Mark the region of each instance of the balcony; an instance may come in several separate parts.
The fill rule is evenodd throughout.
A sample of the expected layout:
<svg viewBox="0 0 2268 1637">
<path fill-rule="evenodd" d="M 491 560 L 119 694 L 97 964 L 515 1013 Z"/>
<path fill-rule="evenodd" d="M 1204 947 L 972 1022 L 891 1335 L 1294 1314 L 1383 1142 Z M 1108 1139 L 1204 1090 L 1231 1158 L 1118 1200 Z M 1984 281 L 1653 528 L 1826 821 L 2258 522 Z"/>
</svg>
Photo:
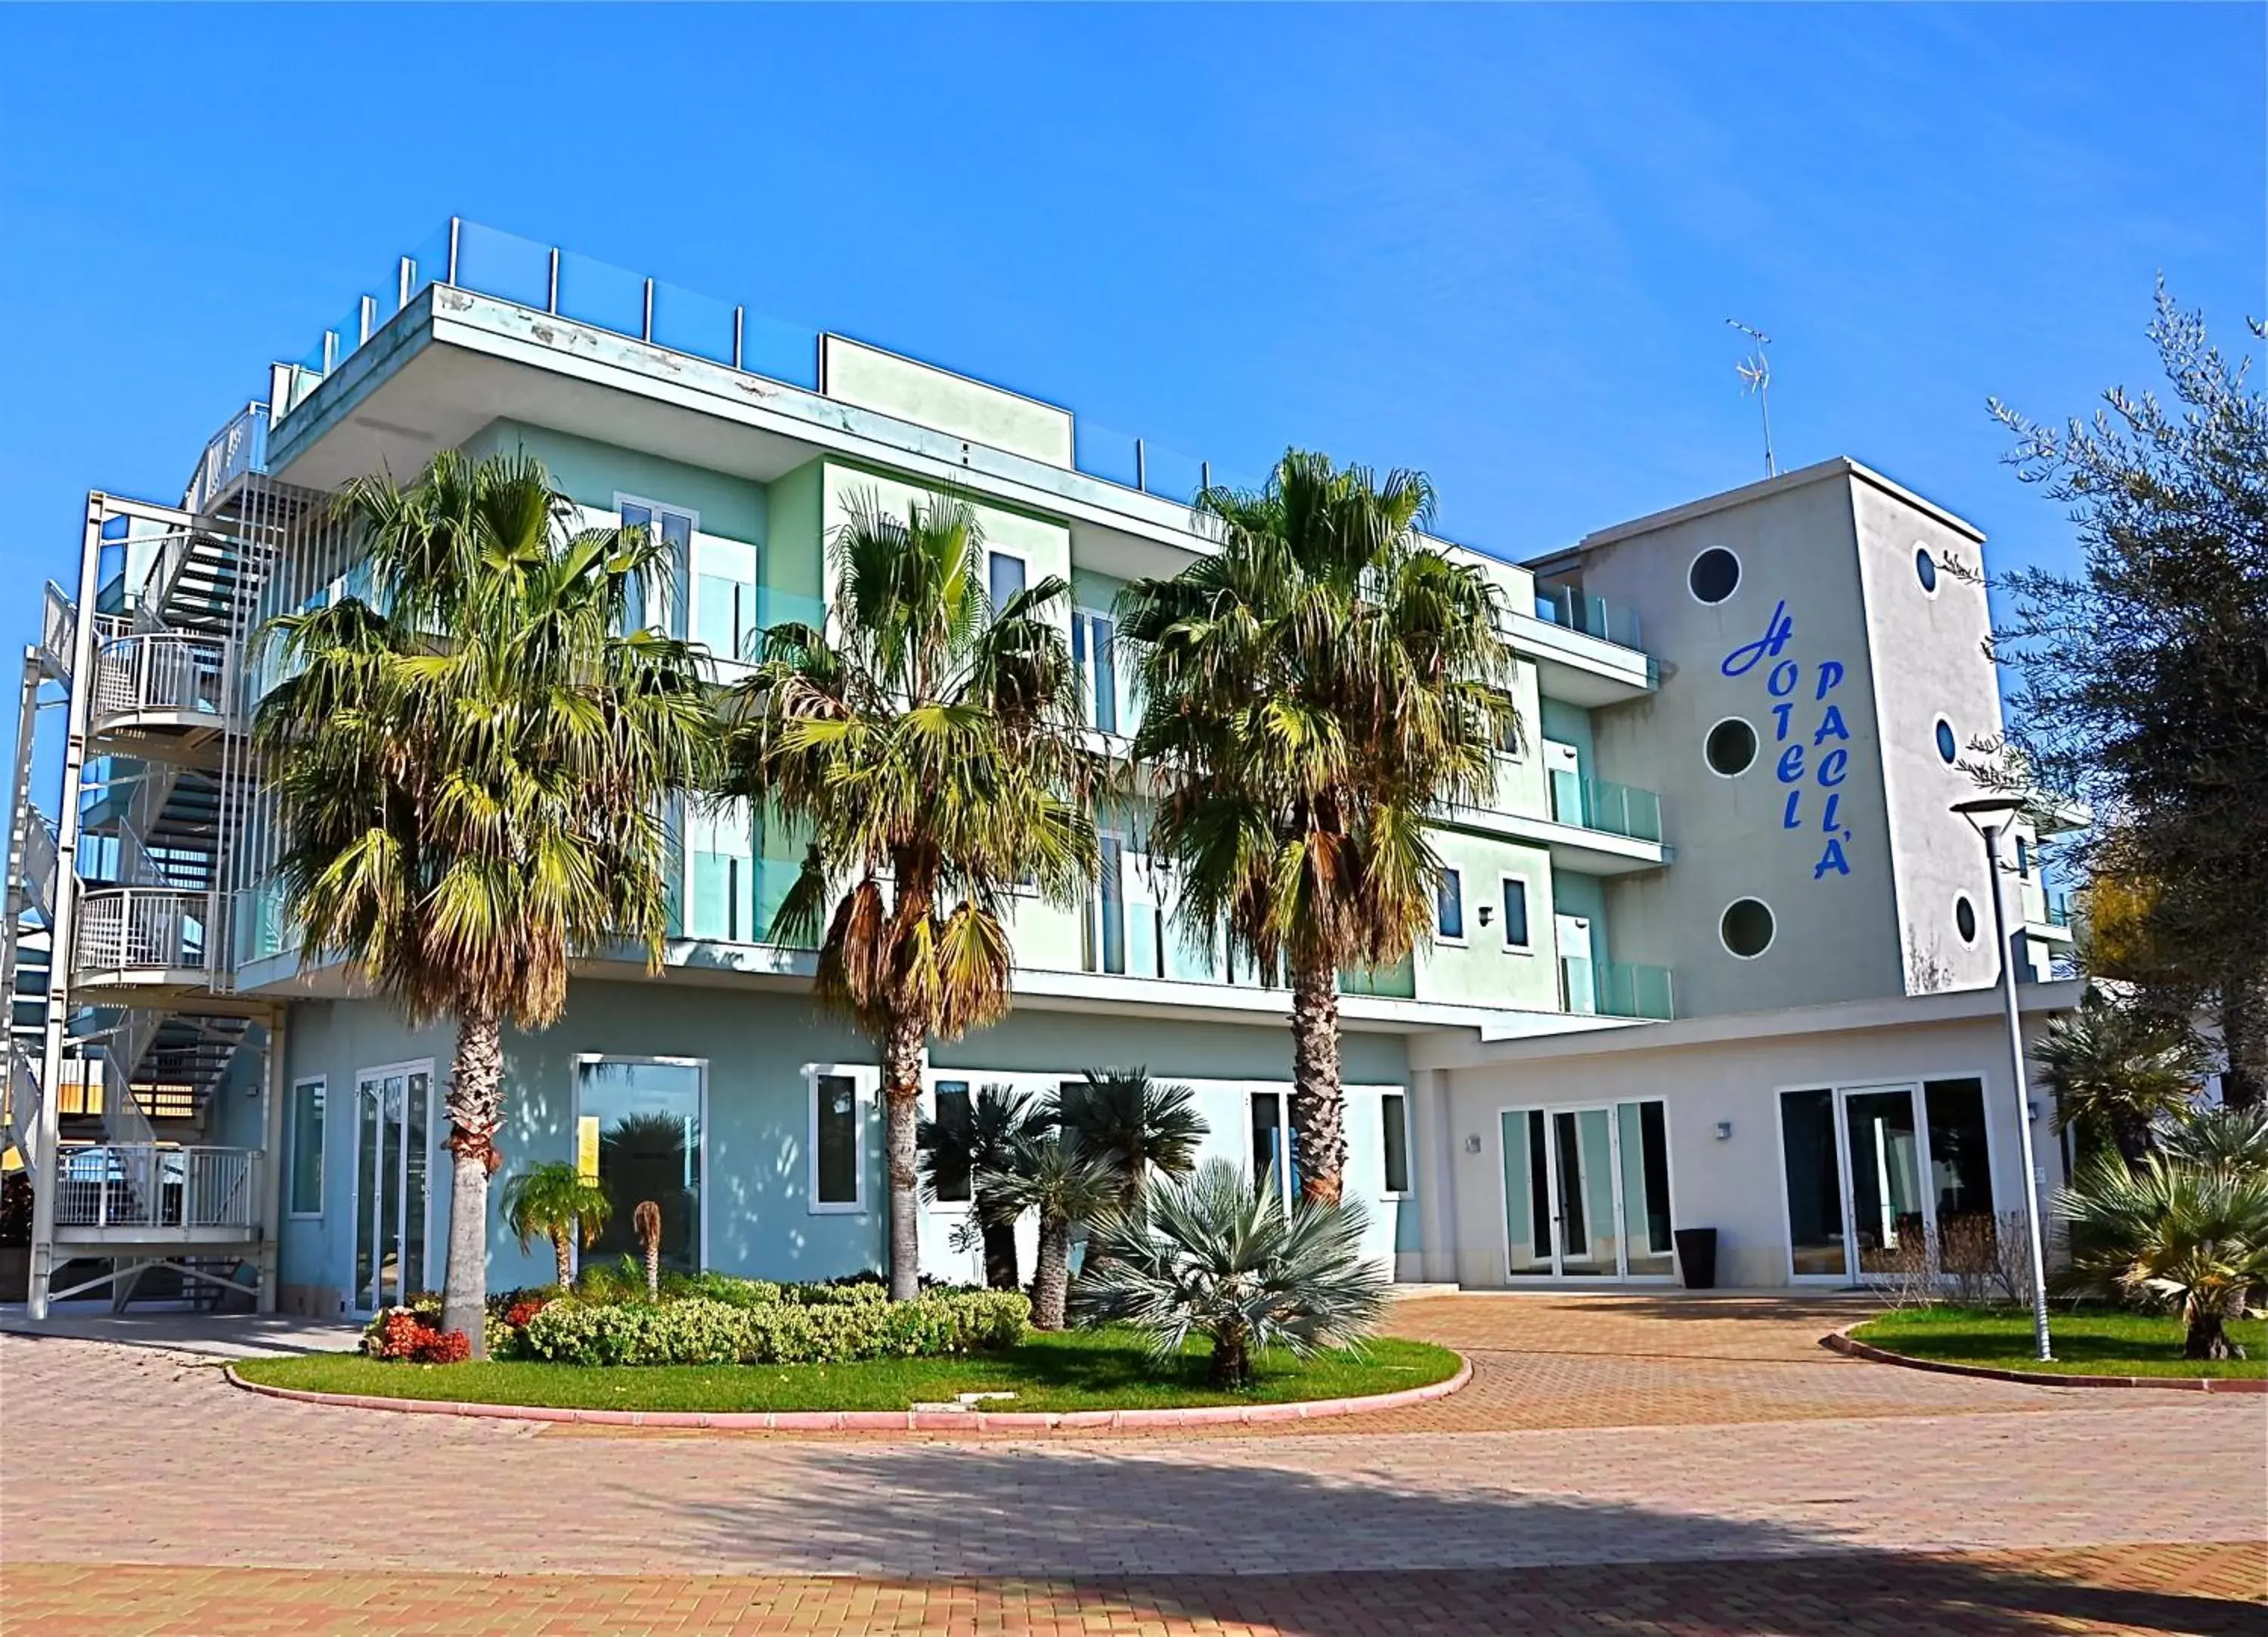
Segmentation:
<svg viewBox="0 0 2268 1637">
<path fill-rule="evenodd" d="M 1635 963 L 1600 962 L 1583 957 L 1563 957 L 1560 961 L 1562 1009 L 1572 1014 L 1667 1021 L 1675 1018 L 1673 973 L 1668 968 Z"/>
<path fill-rule="evenodd" d="M 204 891 L 114 887 L 85 889 L 79 900 L 76 934 L 77 968 L 84 981 L 91 974 L 136 974 L 128 981 L 176 983 L 201 981 L 208 968 L 213 895 Z"/>
<path fill-rule="evenodd" d="M 258 1172 L 261 1154 L 256 1149 L 150 1143 L 63 1145 L 57 1156 L 55 1200 L 57 1238 L 80 1243 L 123 1243 L 254 1240 L 259 1231 Z"/>
<path fill-rule="evenodd" d="M 1653 791 L 1597 779 L 1556 772 L 1550 782 L 1552 819 L 1562 825 L 1657 844 L 1664 841 L 1660 798 Z"/>
<path fill-rule="evenodd" d="M 1636 611 L 1573 588 L 1565 587 L 1537 591 L 1534 603 L 1537 618 L 1578 633 L 1633 650 L 1643 648 L 1640 620 Z"/>
<path fill-rule="evenodd" d="M 217 638 L 162 630 L 114 635 L 102 642 L 96 657 L 91 724 L 97 732 L 166 733 L 171 736 L 199 730 L 217 731 L 227 725 L 229 670 L 226 644 Z"/>
</svg>

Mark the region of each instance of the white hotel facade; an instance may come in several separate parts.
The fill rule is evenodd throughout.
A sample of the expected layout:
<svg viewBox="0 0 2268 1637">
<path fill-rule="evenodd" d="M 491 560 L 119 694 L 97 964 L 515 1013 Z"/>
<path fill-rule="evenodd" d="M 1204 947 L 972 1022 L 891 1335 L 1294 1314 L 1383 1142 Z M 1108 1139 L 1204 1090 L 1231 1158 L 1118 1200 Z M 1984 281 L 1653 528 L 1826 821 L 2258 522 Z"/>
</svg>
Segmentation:
<svg viewBox="0 0 2268 1637">
<path fill-rule="evenodd" d="M 999 581 L 1066 576 L 1094 729 L 1122 741 L 1139 709 L 1111 641 L 1116 590 L 1209 549 L 1187 506 L 1200 464 L 1082 427 L 1071 412 L 835 335 L 800 332 L 571 254 L 453 221 L 214 437 L 176 503 L 90 495 L 75 577 L 54 586 L 25 664 L 4 974 L 13 1007 L 5 1137 L 35 1181 L 33 1301 L 183 1296 L 340 1315 L 439 1284 L 448 1182 L 438 1083 L 452 1046 L 283 936 L 246 713 L 261 684 L 261 623 L 357 584 L 323 500 L 360 472 L 410 473 L 442 447 L 535 453 L 591 522 L 649 521 L 680 553 L 677 593 L 654 617 L 709 646 L 723 674 L 762 626 L 821 610 L 823 544 L 853 495 L 954 488 L 976 503 Z M 2039 838 L 2077 817 L 2037 804 L 1999 883 L 1954 803 L 1974 792 L 1955 756 L 2000 725 L 1977 529 L 1856 461 L 1836 459 L 1609 528 L 1522 566 L 1465 550 L 1504 590 L 1524 739 L 1501 754 L 1494 800 L 1443 819 L 1438 936 L 1400 969 L 1350 978 L 1344 1007 L 1352 1193 L 1398 1278 L 1485 1288 L 1674 1281 L 1673 1230 L 1715 1229 L 1720 1284 L 1860 1282 L 1934 1225 L 2023 1203 L 2017 1120 L 2032 1120 L 2043 1187 L 2060 1181 L 2043 1092 L 2019 1105 L 1996 987 L 2004 954 L 2017 964 L 2028 1030 L 2076 998 L 2050 963 L 2067 936 L 2037 864 Z M 821 1278 L 881 1266 L 885 1248 L 877 1075 L 864 1042 L 810 1001 L 811 955 L 762 938 L 797 859 L 759 813 L 684 811 L 678 924 L 659 978 L 631 959 L 585 962 L 556 1026 L 507 1040 L 506 1166 L 582 1155 L 623 1201 L 662 1199 L 670 1260 L 770 1278 Z M 1287 1191 L 1288 999 L 1182 937 L 1137 809 L 1106 815 L 1102 873 L 1082 911 L 1027 904 L 1015 918 L 1016 1009 L 1002 1024 L 931 1049 L 926 1096 L 945 1106 L 996 1082 L 1043 1090 L 1091 1066 L 1138 1065 L 1197 1090 L 1215 1150 Z M 953 1233 L 968 1203 L 941 1199 L 922 1218 L 926 1268 L 974 1277 Z M 492 1229 L 492 1287 L 548 1276 Z M 61 741 L 61 789 L 33 788 L 40 733 Z M 1995 943 L 1996 884 L 2011 933 Z"/>
</svg>

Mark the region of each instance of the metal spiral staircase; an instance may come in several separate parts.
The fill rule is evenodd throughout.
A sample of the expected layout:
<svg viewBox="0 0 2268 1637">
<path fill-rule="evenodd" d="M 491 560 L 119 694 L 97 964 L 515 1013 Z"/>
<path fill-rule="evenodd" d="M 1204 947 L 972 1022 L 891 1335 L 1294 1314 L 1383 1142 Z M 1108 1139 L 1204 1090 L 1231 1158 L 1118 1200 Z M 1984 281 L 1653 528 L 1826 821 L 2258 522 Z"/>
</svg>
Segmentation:
<svg viewBox="0 0 2268 1637">
<path fill-rule="evenodd" d="M 241 665 L 266 547 L 238 503 L 263 485 L 240 418 L 213 441 L 180 509 L 91 496 L 77 597 L 50 583 L 40 642 L 26 649 L 0 979 L 10 1002 L 10 1034 L 0 1135 L 35 1189 L 31 1304 L 107 1288 L 114 1304 L 156 1295 L 207 1305 L 257 1290 L 261 1306 L 273 1305 L 275 1192 L 269 1153 L 279 1117 L 269 1075 L 273 1007 L 234 994 L 226 933 L 231 855 L 253 782 L 243 729 Z M 58 709 L 66 718 L 62 787 L 55 819 L 34 805 L 33 761 L 40 715 Z M 230 1097 L 263 1097 L 261 1142 L 225 1140 L 248 1120 L 222 1118 Z"/>
</svg>

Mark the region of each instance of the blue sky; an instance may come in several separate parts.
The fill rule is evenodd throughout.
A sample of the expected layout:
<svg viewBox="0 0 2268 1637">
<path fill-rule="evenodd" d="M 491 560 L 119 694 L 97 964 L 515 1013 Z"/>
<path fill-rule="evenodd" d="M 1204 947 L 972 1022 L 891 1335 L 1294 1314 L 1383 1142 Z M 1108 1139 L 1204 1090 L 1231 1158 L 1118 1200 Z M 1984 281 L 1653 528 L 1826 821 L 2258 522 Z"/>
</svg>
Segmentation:
<svg viewBox="0 0 2268 1637">
<path fill-rule="evenodd" d="M 2085 410 L 2104 385 L 2154 378 L 2143 329 L 2158 272 L 2234 346 L 2268 304 L 2264 9 L 2259 5 L 1416 9 L 0 9 L 0 327 L 11 367 L 0 453 L 0 617 L 29 635 L 41 578 L 67 572 L 87 488 L 175 499 L 202 439 L 405 251 L 453 211 L 801 322 L 858 335 L 1071 406 L 1085 418 L 1255 472 L 1288 441 L 1433 474 L 1445 532 L 1514 557 L 1762 473 L 1755 404 L 1740 394 L 1734 314 L 1774 334 L 1773 423 L 1784 466 L 1850 452 L 1985 526 L 1994 564 L 2072 562 L 2066 523 L 2003 468 L 1988 393 L 2044 416 Z"/>
</svg>

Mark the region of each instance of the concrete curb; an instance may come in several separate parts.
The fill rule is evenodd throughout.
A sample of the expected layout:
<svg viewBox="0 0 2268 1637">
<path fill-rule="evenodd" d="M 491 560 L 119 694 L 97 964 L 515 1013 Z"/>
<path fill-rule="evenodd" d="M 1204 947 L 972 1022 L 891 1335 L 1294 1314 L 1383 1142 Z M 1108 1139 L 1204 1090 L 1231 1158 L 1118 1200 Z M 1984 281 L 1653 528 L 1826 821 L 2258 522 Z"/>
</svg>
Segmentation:
<svg viewBox="0 0 2268 1637">
<path fill-rule="evenodd" d="M 2156 1389 L 2220 1393 L 2268 1394 L 2268 1378 L 2238 1377 L 2121 1376 L 2018 1370 L 1926 1359 L 1898 1354 L 1856 1340 L 1848 1333 L 1856 1325 L 1836 1331 L 1820 1340 L 1822 1347 L 1857 1359 L 1934 1373 L 1962 1376 L 2038 1386 Z"/>
<path fill-rule="evenodd" d="M 1409 1406 L 1445 1398 L 1465 1386 L 1473 1374 L 1470 1361 L 1460 1355 L 1459 1369 L 1449 1378 L 1426 1386 L 1366 1397 L 1261 1405 L 1064 1412 L 652 1412 L 497 1405 L 332 1393 L 286 1388 L 246 1380 L 231 1363 L 224 1372 L 231 1384 L 252 1393 L 291 1401 L 357 1409 L 512 1420 L 658 1428 L 792 1433 L 954 1432 L 1091 1433 L 1276 1423 L 1327 1419 Z"/>
</svg>

